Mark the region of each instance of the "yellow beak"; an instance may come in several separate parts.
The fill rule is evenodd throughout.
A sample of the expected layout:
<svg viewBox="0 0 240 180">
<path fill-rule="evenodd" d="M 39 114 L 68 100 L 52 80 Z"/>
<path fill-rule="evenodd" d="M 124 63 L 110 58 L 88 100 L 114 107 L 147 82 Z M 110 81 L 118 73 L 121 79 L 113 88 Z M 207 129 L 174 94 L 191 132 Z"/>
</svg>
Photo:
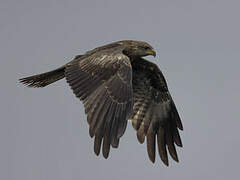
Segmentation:
<svg viewBox="0 0 240 180">
<path fill-rule="evenodd" d="M 152 49 L 146 52 L 148 55 L 152 55 L 152 56 L 156 57 L 156 53 L 154 49 Z"/>
</svg>

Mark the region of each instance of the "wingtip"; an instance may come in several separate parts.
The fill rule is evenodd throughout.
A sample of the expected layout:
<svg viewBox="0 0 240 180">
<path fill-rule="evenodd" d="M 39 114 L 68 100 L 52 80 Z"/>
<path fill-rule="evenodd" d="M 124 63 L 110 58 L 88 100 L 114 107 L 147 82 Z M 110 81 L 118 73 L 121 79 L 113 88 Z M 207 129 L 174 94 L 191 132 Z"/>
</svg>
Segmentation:
<svg viewBox="0 0 240 180">
<path fill-rule="evenodd" d="M 109 155 L 110 149 L 110 145 L 106 139 L 104 138 L 102 149 L 102 153 L 104 158 L 107 159 Z"/>
<path fill-rule="evenodd" d="M 177 127 L 179 128 L 177 129 L 180 129 L 182 132 L 184 130 L 182 125 L 181 125 Z"/>
<path fill-rule="evenodd" d="M 94 152 L 96 156 L 99 156 L 100 152 L 101 151 L 95 151 L 95 150 L 94 148 Z"/>
<path fill-rule="evenodd" d="M 172 156 L 173 160 L 177 162 L 179 162 L 178 156 L 175 154 L 176 155 Z"/>
<path fill-rule="evenodd" d="M 137 131 L 137 138 L 140 144 L 143 144 L 145 140 L 145 135 L 143 134 L 139 131 Z"/>
<path fill-rule="evenodd" d="M 179 147 L 183 147 L 183 144 L 181 143 L 175 144 Z"/>
<path fill-rule="evenodd" d="M 94 148 L 94 152 L 98 157 L 100 153 L 100 147 L 97 147 L 95 144 Z"/>
<path fill-rule="evenodd" d="M 94 137 L 94 133 L 95 133 L 93 129 L 93 128 L 90 127 L 89 130 L 89 134 L 92 139 Z"/>
<path fill-rule="evenodd" d="M 103 151 L 103 157 L 106 159 L 108 159 L 109 155 L 109 153 L 104 153 Z"/>
<path fill-rule="evenodd" d="M 169 165 L 168 159 L 167 161 L 162 160 L 164 164 L 164 165 L 168 167 Z"/>
<path fill-rule="evenodd" d="M 155 156 L 154 158 L 149 156 L 149 158 L 154 165 L 155 162 Z"/>
</svg>

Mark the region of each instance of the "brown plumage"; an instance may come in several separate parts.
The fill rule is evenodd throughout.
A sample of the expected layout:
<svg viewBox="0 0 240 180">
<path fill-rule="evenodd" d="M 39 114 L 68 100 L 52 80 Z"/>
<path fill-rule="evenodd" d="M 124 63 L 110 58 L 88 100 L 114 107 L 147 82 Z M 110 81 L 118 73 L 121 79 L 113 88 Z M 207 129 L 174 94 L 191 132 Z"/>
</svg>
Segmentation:
<svg viewBox="0 0 240 180">
<path fill-rule="evenodd" d="M 44 87 L 56 81 L 65 77 L 68 83 L 76 96 L 83 102 L 89 126 L 89 135 L 94 138 L 94 152 L 99 155 L 101 147 L 103 155 L 106 159 L 109 156 L 110 146 L 117 148 L 121 137 L 124 133 L 126 128 L 128 119 L 130 119 L 134 128 L 137 132 L 137 139 L 142 144 L 147 139 L 147 151 L 151 161 L 155 162 L 156 141 L 160 157 L 166 166 L 168 164 L 168 152 L 173 159 L 178 162 L 178 159 L 175 145 L 182 147 L 182 143 L 180 137 L 178 129 L 183 130 L 182 124 L 175 105 L 168 90 L 167 84 L 162 73 L 156 65 L 142 58 L 143 57 L 149 55 L 155 56 L 156 54 L 152 47 L 147 42 L 127 40 L 129 41 L 120 41 L 96 48 L 81 55 L 76 56 L 73 60 L 60 68 L 49 72 L 25 78 L 20 79 L 20 82 L 30 87 Z"/>
</svg>

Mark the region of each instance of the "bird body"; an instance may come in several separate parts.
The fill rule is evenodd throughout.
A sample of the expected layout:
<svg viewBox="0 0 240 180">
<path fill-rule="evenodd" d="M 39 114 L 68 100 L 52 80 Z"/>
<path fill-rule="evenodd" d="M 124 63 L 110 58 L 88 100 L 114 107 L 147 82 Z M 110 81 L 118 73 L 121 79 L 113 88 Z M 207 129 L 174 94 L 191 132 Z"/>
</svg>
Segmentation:
<svg viewBox="0 0 240 180">
<path fill-rule="evenodd" d="M 140 143 L 144 143 L 145 137 L 147 140 L 147 149 L 150 160 L 155 163 L 156 138 L 157 140 L 159 155 L 165 165 L 168 165 L 168 152 L 175 161 L 178 161 L 175 145 L 182 147 L 182 143 L 180 137 L 178 129 L 183 130 L 182 124 L 175 105 L 168 90 L 166 81 L 162 73 L 156 65 L 144 59 L 143 57 L 149 55 L 157 56 L 154 50 L 148 43 L 140 41 L 125 40 L 105 45 L 86 52 L 85 54 L 76 56 L 72 61 L 61 67 L 55 70 L 45 73 L 20 79 L 20 81 L 30 87 L 44 87 L 65 77 L 67 81 L 74 93 L 83 103 L 89 126 L 89 133 L 91 137 L 95 137 L 94 144 L 94 152 L 99 155 L 101 147 L 103 155 L 106 159 L 109 156 L 110 146 L 117 148 L 119 145 L 119 141 L 126 129 L 128 119 L 130 119 L 134 128 L 137 132 L 137 137 Z"/>
</svg>

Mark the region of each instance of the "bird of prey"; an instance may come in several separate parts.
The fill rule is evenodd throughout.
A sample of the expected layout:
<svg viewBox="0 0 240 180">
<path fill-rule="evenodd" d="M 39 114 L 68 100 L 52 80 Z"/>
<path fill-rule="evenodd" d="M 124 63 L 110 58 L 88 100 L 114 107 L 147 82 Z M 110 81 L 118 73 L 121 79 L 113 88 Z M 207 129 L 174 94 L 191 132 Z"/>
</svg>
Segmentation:
<svg viewBox="0 0 240 180">
<path fill-rule="evenodd" d="M 156 53 L 151 45 L 142 41 L 124 40 L 105 45 L 86 52 L 85 54 L 76 56 L 72 61 L 61 67 L 55 70 L 48 72 L 20 79 L 19 81 L 29 87 L 34 87 L 38 88 L 47 86 L 65 77 L 73 92 L 83 103 L 89 126 L 89 135 L 94 138 L 94 151 L 96 155 L 99 155 L 102 146 L 102 153 L 105 158 L 109 157 L 110 146 L 116 149 L 119 145 L 119 141 L 125 132 L 128 120 L 132 120 L 132 125 L 136 132 L 138 141 L 142 143 L 146 140 L 148 156 L 154 164 L 155 160 L 156 143 L 159 155 L 164 164 L 168 166 L 168 152 L 174 160 L 178 162 L 178 159 L 175 145 L 182 147 L 182 144 L 179 133 L 179 129 L 183 131 L 183 127 L 175 105 L 169 92 L 165 78 L 157 65 L 150 62 L 143 58 L 144 56 L 151 55 L 155 57 Z"/>
</svg>

